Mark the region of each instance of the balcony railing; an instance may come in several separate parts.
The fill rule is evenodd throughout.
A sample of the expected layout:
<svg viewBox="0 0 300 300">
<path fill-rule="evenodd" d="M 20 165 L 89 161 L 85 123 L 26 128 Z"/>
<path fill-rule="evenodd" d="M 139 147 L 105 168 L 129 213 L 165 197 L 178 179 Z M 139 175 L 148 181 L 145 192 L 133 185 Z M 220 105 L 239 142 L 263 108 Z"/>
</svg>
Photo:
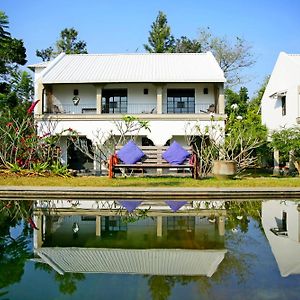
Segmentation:
<svg viewBox="0 0 300 300">
<path fill-rule="evenodd" d="M 102 114 L 134 114 L 132 115 L 139 114 L 157 114 L 157 110 L 156 103 L 136 103 L 134 104 L 127 104 L 127 107 L 120 109 L 115 104 L 113 108 L 106 109 L 108 108 L 102 109 Z M 58 114 L 96 114 L 97 110 L 95 105 L 80 104 L 76 105 L 53 105 L 46 110 L 45 113 Z M 167 104 L 164 104 L 162 108 L 162 114 L 192 114 L 207 113 L 214 112 L 214 108 L 213 108 L 211 103 L 197 103 L 194 110 L 186 111 L 182 108 L 178 109 L 177 108 L 170 110 L 170 107 L 168 110 Z"/>
</svg>

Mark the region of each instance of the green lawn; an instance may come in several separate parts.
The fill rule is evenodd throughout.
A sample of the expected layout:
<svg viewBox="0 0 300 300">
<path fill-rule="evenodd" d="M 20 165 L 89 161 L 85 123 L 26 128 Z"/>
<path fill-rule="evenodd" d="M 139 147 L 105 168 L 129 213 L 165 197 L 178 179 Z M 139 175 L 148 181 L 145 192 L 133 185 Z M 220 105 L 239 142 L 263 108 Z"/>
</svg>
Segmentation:
<svg viewBox="0 0 300 300">
<path fill-rule="evenodd" d="M 59 177 L 39 177 L 35 176 L 31 177 L 12 175 L 6 175 L 2 174 L 0 177 L 0 185 L 9 186 L 15 185 L 22 186 L 61 186 L 84 187 L 88 186 L 95 187 L 115 187 L 113 186 L 124 187 L 128 186 L 137 187 L 300 187 L 300 177 L 277 177 L 257 175 L 255 176 L 247 176 L 240 179 L 229 179 L 223 180 L 212 178 L 209 179 L 195 180 L 191 178 L 157 177 L 147 178 L 148 177 L 141 178 L 135 177 L 110 179 L 106 177 L 92 177 L 94 176 L 65 178 Z"/>
</svg>

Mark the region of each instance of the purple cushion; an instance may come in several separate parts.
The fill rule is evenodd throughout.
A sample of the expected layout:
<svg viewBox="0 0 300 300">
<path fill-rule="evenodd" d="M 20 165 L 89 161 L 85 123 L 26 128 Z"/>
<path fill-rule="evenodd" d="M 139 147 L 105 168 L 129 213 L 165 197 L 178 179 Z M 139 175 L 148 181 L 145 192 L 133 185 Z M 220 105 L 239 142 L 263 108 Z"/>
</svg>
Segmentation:
<svg viewBox="0 0 300 300">
<path fill-rule="evenodd" d="M 137 206 L 141 204 L 142 201 L 129 201 L 123 200 L 118 202 L 129 212 L 132 212 Z"/>
<path fill-rule="evenodd" d="M 162 156 L 165 160 L 171 164 L 176 164 L 174 165 L 182 164 L 186 159 L 186 158 L 190 156 L 190 154 L 179 144 L 175 141 L 170 145 L 170 146 L 162 155 Z"/>
<path fill-rule="evenodd" d="M 165 202 L 172 210 L 174 212 L 178 211 L 180 208 L 186 204 L 187 204 L 187 201 L 178 201 L 166 200 Z"/>
<path fill-rule="evenodd" d="M 118 158 L 124 163 L 127 164 L 134 164 L 140 160 L 143 156 L 145 156 L 144 152 L 131 140 L 121 148 L 117 153 Z"/>
</svg>

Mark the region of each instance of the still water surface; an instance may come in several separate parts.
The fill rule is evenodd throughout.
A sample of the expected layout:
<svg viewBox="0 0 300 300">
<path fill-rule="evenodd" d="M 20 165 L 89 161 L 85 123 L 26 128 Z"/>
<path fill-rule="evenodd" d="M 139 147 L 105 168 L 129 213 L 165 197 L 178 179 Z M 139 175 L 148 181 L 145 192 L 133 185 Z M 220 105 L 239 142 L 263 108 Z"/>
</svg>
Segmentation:
<svg viewBox="0 0 300 300">
<path fill-rule="evenodd" d="M 268 200 L 252 202 L 235 202 L 231 201 L 200 204 L 191 208 L 186 206 L 175 212 L 162 207 L 129 213 L 119 211 L 89 209 L 78 203 L 62 208 L 54 204 L 40 205 L 40 207 L 14 203 L 2 203 L 0 218 L 0 299 L 179 299 L 300 299 L 300 209 L 297 201 Z M 30 216 L 39 230 L 30 228 Z"/>
</svg>

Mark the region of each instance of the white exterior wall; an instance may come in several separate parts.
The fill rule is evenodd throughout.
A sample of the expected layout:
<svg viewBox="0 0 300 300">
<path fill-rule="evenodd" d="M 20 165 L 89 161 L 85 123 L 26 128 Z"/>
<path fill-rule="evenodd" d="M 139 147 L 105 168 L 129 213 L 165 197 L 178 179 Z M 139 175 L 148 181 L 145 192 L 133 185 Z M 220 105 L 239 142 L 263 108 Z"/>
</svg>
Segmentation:
<svg viewBox="0 0 300 300">
<path fill-rule="evenodd" d="M 84 104 L 88 107 L 96 107 L 96 87 L 91 84 L 82 84 L 78 85 L 72 84 L 66 84 L 62 85 L 53 85 L 53 104 L 55 104 L 59 106 L 60 107 L 72 107 L 73 105 L 72 98 L 74 97 L 73 93 L 74 89 L 78 89 L 79 93 L 80 100 L 80 104 Z"/>
<path fill-rule="evenodd" d="M 184 146 L 185 143 L 184 137 L 186 134 L 186 126 L 189 122 L 191 128 L 195 124 L 201 125 L 203 133 L 206 126 L 212 126 L 211 121 L 192 121 L 170 120 L 152 120 L 148 122 L 151 132 L 147 130 L 141 130 L 139 133 L 140 136 L 146 136 L 153 141 L 156 146 L 162 146 L 170 139 L 174 136 L 173 140 L 175 139 Z M 59 121 L 55 124 L 53 133 L 59 133 L 69 128 L 76 130 L 81 135 L 85 136 L 93 142 L 99 142 L 98 135 L 99 131 L 104 134 L 102 142 L 104 143 L 110 131 L 112 131 L 115 135 L 119 135 L 119 134 L 113 121 L 100 120 L 102 121 L 92 120 L 88 121 L 84 120 L 65 120 Z M 41 128 L 50 128 L 46 121 L 39 121 L 39 134 L 43 134 L 46 132 Z M 214 124 L 219 128 L 224 128 L 224 121 L 214 121 Z"/>
<path fill-rule="evenodd" d="M 300 64 L 293 60 L 293 56 L 289 56 L 288 54 L 282 52 L 279 56 L 274 68 L 262 99 L 262 121 L 270 131 L 279 129 L 282 127 L 289 127 L 297 125 L 296 118 L 300 116 L 299 106 L 300 107 L 299 87 L 300 85 Z M 277 93 L 281 93 L 286 91 L 286 115 L 282 117 L 282 112 L 281 97 L 270 97 Z"/>
<path fill-rule="evenodd" d="M 300 213 L 297 209 L 299 203 L 295 201 L 283 201 L 283 202 L 276 200 L 271 200 L 269 201 L 263 202 L 262 207 L 262 218 L 265 228 L 271 228 L 278 227 L 276 220 L 276 218 L 280 220 L 282 219 L 282 213 L 285 212 L 287 213 L 287 224 L 288 238 L 296 242 L 300 242 L 300 229 L 299 224 Z"/>
<path fill-rule="evenodd" d="M 276 260 L 281 276 L 286 277 L 293 274 L 300 274 L 300 251 L 299 226 L 300 214 L 297 208 L 299 203 L 295 201 L 288 201 L 270 200 L 262 203 L 262 224 L 267 238 L 270 244 L 271 249 Z M 270 229 L 278 227 L 276 220 L 276 218 L 281 220 L 283 211 L 287 213 L 287 236 L 278 236 L 271 232 Z"/>
</svg>

